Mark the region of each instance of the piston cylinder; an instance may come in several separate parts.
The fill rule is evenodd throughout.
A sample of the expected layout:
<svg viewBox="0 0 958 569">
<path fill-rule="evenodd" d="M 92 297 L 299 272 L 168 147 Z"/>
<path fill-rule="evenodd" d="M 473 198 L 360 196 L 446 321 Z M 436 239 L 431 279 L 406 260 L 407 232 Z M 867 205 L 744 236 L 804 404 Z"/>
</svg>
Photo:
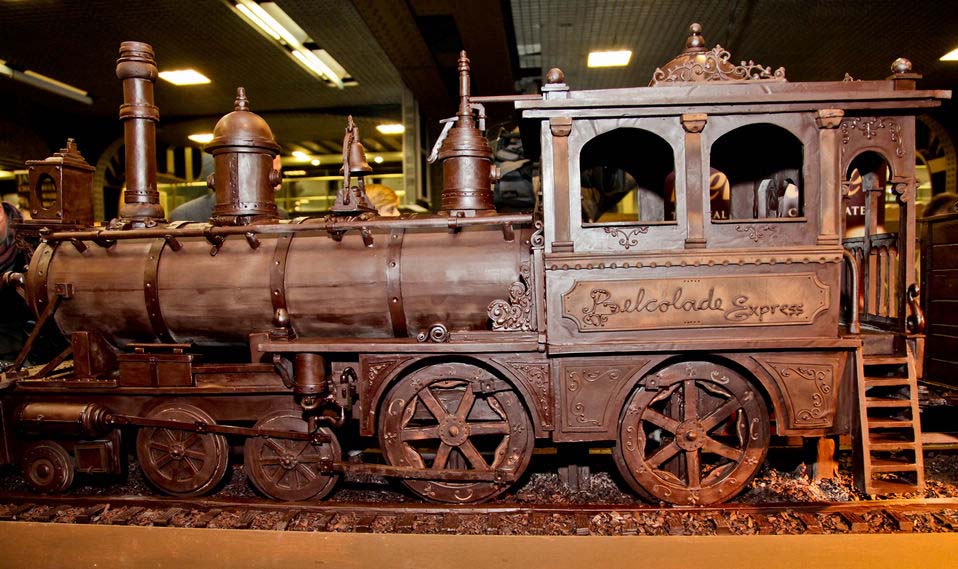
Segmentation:
<svg viewBox="0 0 958 569">
<path fill-rule="evenodd" d="M 326 385 L 325 362 L 322 356 L 312 353 L 300 353 L 295 356 L 294 371 L 294 394 L 302 396 L 315 396 L 324 392 Z"/>
<path fill-rule="evenodd" d="M 22 431 L 27 434 L 48 436 L 53 435 L 95 438 L 102 435 L 111 430 L 110 418 L 112 414 L 111 410 L 101 405 L 92 403 L 70 403 L 38 402 L 24 405 L 20 410 L 17 416 L 17 421 Z"/>
</svg>

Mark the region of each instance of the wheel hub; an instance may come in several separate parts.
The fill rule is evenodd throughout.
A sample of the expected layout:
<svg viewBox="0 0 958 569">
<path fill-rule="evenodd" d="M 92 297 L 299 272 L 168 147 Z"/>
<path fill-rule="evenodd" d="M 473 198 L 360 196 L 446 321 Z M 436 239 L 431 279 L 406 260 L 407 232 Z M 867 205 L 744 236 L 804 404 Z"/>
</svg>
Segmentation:
<svg viewBox="0 0 958 569">
<path fill-rule="evenodd" d="M 470 426 L 463 420 L 459 419 L 453 415 L 449 415 L 440 422 L 439 431 L 439 436 L 442 442 L 452 446 L 460 446 L 467 440 L 470 434 Z"/>
<path fill-rule="evenodd" d="M 692 420 L 681 423 L 675 433 L 675 443 L 682 449 L 688 451 L 701 449 L 707 439 L 707 434 L 699 421 Z"/>
<path fill-rule="evenodd" d="M 297 461 L 292 455 L 288 454 L 284 454 L 280 459 L 281 466 L 287 470 L 293 470 L 297 465 Z"/>
<path fill-rule="evenodd" d="M 170 448 L 170 454 L 173 458 L 178 460 L 183 458 L 185 454 L 185 449 L 181 443 L 174 443 Z"/>
</svg>

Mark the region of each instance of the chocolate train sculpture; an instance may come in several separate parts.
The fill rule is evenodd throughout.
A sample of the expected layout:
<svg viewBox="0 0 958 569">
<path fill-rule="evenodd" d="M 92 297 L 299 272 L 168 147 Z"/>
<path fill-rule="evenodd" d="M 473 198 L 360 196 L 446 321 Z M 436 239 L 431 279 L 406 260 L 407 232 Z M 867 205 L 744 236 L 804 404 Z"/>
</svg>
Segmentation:
<svg viewBox="0 0 958 569">
<path fill-rule="evenodd" d="M 198 496 L 218 487 L 228 468 L 231 446 L 241 446 L 244 469 L 259 492 L 278 500 L 320 500 L 346 471 L 394 477 L 424 500 L 474 502 L 494 498 L 523 476 L 537 446 L 580 442 L 610 447 L 623 478 L 641 497 L 683 506 L 727 501 L 742 490 L 763 464 L 772 435 L 821 438 L 852 434 L 858 447 L 860 483 L 871 494 L 920 488 L 924 481 L 914 381 L 922 347 L 922 317 L 914 298 L 915 112 L 939 105 L 949 92 L 918 90 L 909 62 L 898 59 L 888 80 L 790 83 L 783 72 L 749 62 L 735 65 L 721 46 L 708 50 L 696 24 L 682 53 L 656 72 L 649 87 L 592 91 L 571 91 L 559 69 L 550 70 L 540 95 L 473 97 L 466 53 L 459 60 L 460 104 L 433 152 L 443 168 L 442 212 L 393 218 L 378 217 L 363 193 L 369 172 L 357 128 L 349 121 L 344 152 L 344 185 L 326 217 L 280 222 L 272 192 L 281 176 L 271 165 L 280 148 L 242 89 L 205 150 L 213 155 L 216 205 L 209 223 L 167 223 L 156 190 L 153 87 L 157 69 L 150 45 L 122 43 L 116 74 L 123 82 L 127 180 L 120 216 L 104 227 L 92 224 L 92 171 L 72 143 L 49 159 L 30 162 L 32 222 L 41 238 L 26 270 L 3 275 L 37 314 L 37 330 L 55 324 L 70 346 L 46 365 L 26 368 L 36 333 L 0 383 L 0 464 L 16 464 L 37 492 L 63 492 L 76 473 L 122 474 L 131 451 L 144 475 L 161 493 Z M 491 189 L 498 176 L 483 128 L 485 104 L 512 102 L 541 132 L 542 212 L 497 214 Z M 846 194 L 863 191 L 870 221 L 883 206 L 887 188 L 900 211 L 898 233 L 880 233 L 876 222 L 865 222 L 864 237 L 844 240 Z M 585 183 L 588 168 L 627 172 L 632 188 L 620 211 L 586 216 L 585 200 L 603 191 Z M 378 437 L 382 461 L 347 461 L 340 441 Z M 850 170 L 868 182 L 853 188 Z M 882 159 L 869 171 L 865 155 Z"/>
</svg>

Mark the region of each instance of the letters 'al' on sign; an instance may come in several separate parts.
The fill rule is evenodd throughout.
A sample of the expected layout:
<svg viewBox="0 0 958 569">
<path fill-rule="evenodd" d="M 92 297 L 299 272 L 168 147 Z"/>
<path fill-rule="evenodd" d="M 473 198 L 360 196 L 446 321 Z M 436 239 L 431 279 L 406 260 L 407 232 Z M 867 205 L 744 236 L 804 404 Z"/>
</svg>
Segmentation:
<svg viewBox="0 0 958 569">
<path fill-rule="evenodd" d="M 810 273 L 782 275 L 744 275 L 703 279 L 692 278 L 640 279 L 609 281 L 578 281 L 563 297 L 563 316 L 574 320 L 580 332 L 682 328 L 793 325 L 809 324 L 829 306 L 829 288 Z"/>
</svg>

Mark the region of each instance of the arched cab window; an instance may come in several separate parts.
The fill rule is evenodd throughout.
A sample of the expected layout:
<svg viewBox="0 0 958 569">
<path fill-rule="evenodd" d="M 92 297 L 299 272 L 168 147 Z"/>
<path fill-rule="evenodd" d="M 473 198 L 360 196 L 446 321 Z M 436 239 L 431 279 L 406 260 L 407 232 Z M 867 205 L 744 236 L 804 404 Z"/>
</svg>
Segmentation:
<svg viewBox="0 0 958 569">
<path fill-rule="evenodd" d="M 583 146 L 580 157 L 582 225 L 635 224 L 647 225 L 675 223 L 675 196 L 673 188 L 666 183 L 674 168 L 673 149 L 663 138 L 648 131 L 634 128 L 619 128 L 595 137 Z"/>
<path fill-rule="evenodd" d="M 869 226 L 869 234 L 897 233 L 899 229 L 899 208 L 896 196 L 892 190 L 890 166 L 883 156 L 873 151 L 866 151 L 855 157 L 848 166 L 845 176 L 847 187 L 847 197 L 844 201 L 845 209 L 845 237 L 862 237 L 865 233 L 865 225 Z"/>
<path fill-rule="evenodd" d="M 803 156 L 803 144 L 785 128 L 770 124 L 752 124 L 737 128 L 721 136 L 711 147 L 710 164 L 710 214 L 713 221 L 782 218 L 800 218 L 804 216 L 804 193 L 802 176 Z"/>
</svg>

